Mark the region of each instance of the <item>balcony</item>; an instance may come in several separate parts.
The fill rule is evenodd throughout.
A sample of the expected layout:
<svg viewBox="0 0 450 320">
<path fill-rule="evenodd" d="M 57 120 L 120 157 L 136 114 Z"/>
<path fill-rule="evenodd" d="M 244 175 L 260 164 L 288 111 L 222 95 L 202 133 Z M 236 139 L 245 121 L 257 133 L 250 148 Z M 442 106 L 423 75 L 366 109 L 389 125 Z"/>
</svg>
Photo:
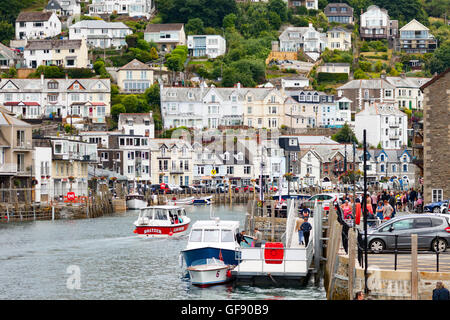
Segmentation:
<svg viewBox="0 0 450 320">
<path fill-rule="evenodd" d="M 183 168 L 178 167 L 174 166 L 172 168 L 171 166 L 170 173 L 173 174 L 183 174 L 184 172 Z"/>
<path fill-rule="evenodd" d="M 392 140 L 397 140 L 401 137 L 397 134 L 389 134 L 389 139 Z"/>
<path fill-rule="evenodd" d="M 389 127 L 393 128 L 397 128 L 401 125 L 397 122 L 389 122 Z"/>
<path fill-rule="evenodd" d="M 14 149 L 17 149 L 21 151 L 29 151 L 33 150 L 31 141 L 18 141 L 16 145 L 15 144 Z"/>
</svg>

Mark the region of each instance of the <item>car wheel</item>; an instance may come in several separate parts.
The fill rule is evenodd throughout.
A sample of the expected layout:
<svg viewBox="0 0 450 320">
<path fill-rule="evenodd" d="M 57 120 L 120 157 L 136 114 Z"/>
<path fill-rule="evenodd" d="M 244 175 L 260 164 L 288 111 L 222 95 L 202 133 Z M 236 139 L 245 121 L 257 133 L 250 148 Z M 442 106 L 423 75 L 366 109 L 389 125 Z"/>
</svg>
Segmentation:
<svg viewBox="0 0 450 320">
<path fill-rule="evenodd" d="M 379 239 L 375 239 L 371 241 L 370 241 L 369 245 L 369 249 L 374 253 L 380 253 L 384 251 L 386 247 L 386 246 L 383 240 Z"/>
<path fill-rule="evenodd" d="M 447 241 L 441 238 L 437 238 L 433 240 L 431 247 L 432 247 L 432 251 L 441 253 L 446 251 L 447 247 Z"/>
<path fill-rule="evenodd" d="M 434 207 L 433 209 L 433 213 L 440 213 L 440 207 Z"/>
</svg>

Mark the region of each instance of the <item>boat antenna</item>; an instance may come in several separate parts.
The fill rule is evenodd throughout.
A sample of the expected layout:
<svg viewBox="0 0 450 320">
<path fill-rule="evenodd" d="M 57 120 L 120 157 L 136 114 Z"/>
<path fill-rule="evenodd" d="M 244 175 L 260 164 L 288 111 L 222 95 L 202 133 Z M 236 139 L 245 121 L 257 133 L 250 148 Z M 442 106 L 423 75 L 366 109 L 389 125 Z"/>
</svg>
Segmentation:
<svg viewBox="0 0 450 320">
<path fill-rule="evenodd" d="M 214 213 L 212 209 L 212 205 L 210 205 L 210 219 L 214 220 Z"/>
</svg>

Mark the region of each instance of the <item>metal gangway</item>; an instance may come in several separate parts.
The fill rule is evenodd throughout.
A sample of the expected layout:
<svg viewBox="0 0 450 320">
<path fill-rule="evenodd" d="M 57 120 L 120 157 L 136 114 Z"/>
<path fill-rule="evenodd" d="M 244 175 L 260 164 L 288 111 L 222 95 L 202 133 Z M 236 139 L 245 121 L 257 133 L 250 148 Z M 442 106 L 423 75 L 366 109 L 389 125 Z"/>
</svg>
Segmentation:
<svg viewBox="0 0 450 320">
<path fill-rule="evenodd" d="M 276 279 L 304 279 L 309 273 L 314 255 L 314 250 L 315 228 L 321 228 L 318 224 L 314 222 L 314 217 L 317 213 L 321 218 L 321 211 L 323 208 L 316 203 L 314 210 L 311 213 L 308 220 L 313 227 L 310 234 L 308 246 L 300 245 L 298 239 L 298 232 L 295 231 L 296 220 L 299 216 L 299 201 L 291 199 L 288 202 L 288 211 L 283 246 L 281 247 L 269 247 L 267 242 L 260 247 L 244 247 L 238 248 L 236 256 L 239 263 L 232 271 L 232 275 L 236 278 L 237 281 L 247 279 L 264 278 L 268 278 L 276 282 Z"/>
</svg>

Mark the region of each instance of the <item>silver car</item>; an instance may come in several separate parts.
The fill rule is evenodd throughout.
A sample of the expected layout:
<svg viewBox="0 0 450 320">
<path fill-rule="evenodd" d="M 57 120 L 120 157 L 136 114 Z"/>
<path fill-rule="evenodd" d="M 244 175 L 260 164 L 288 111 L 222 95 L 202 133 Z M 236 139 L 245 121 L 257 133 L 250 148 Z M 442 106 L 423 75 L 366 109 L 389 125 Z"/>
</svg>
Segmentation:
<svg viewBox="0 0 450 320">
<path fill-rule="evenodd" d="M 418 234 L 418 249 L 445 252 L 450 240 L 450 227 L 448 218 L 443 215 L 437 214 L 411 214 L 409 215 L 396 217 L 383 223 L 376 227 L 368 230 L 368 249 L 374 253 L 380 253 L 384 251 L 395 249 L 395 242 L 397 237 L 397 250 L 411 250 L 411 234 Z"/>
</svg>

